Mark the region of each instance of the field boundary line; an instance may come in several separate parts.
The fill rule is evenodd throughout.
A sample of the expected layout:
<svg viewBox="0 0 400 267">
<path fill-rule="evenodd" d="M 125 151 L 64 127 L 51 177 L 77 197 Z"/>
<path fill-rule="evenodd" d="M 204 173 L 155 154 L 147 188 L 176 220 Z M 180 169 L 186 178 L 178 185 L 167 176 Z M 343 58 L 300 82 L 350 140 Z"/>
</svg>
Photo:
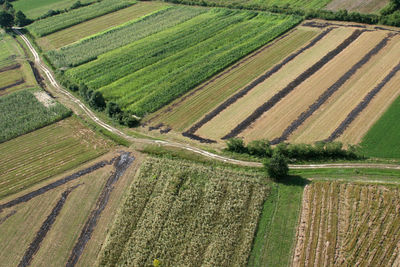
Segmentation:
<svg viewBox="0 0 400 267">
<path fill-rule="evenodd" d="M 355 30 L 352 35 L 347 38 L 339 45 L 334 49 L 329 52 L 317 62 L 301 74 L 294 80 L 288 84 L 288 85 L 273 96 L 266 102 L 260 106 L 250 115 L 244 120 L 240 123 L 229 133 L 221 139 L 227 139 L 235 137 L 242 132 L 265 113 L 269 110 L 296 88 L 314 74 L 325 65 L 338 55 L 346 48 L 358 38 L 362 33 L 366 32 L 366 30 Z"/>
<path fill-rule="evenodd" d="M 373 89 L 366 95 L 363 99 L 348 115 L 334 131 L 325 141 L 330 142 L 336 139 L 341 136 L 344 132 L 350 125 L 360 114 L 369 104 L 374 98 L 384 87 L 400 70 L 400 63 L 396 66 L 395 66 L 389 74 Z"/>
<path fill-rule="evenodd" d="M 304 52 L 312 47 L 322 39 L 330 32 L 335 28 L 329 28 L 320 34 L 312 40 L 305 46 L 301 48 L 284 59 L 279 63 L 254 80 L 238 92 L 226 100 L 212 111 L 204 116 L 201 120 L 194 124 L 190 129 L 186 131 L 181 135 L 185 136 L 191 134 L 189 135 L 194 135 L 194 133 L 209 121 L 215 117 L 224 110 L 233 104 L 238 100 L 246 95 L 254 88 L 259 84 L 263 82 L 277 72 L 288 63 Z M 273 45 L 271 44 L 265 48 L 267 48 Z"/>
<path fill-rule="evenodd" d="M 289 136 L 295 131 L 325 103 L 329 100 L 332 95 L 336 92 L 356 73 L 366 64 L 370 61 L 372 57 L 378 54 L 383 48 L 387 46 L 388 41 L 391 39 L 392 35 L 390 34 L 383 39 L 365 55 L 345 73 L 332 85 L 322 93 L 314 103 L 309 106 L 307 110 L 301 113 L 283 132 L 280 136 L 272 140 L 270 143 L 274 145 L 282 142 L 288 139 Z"/>
</svg>

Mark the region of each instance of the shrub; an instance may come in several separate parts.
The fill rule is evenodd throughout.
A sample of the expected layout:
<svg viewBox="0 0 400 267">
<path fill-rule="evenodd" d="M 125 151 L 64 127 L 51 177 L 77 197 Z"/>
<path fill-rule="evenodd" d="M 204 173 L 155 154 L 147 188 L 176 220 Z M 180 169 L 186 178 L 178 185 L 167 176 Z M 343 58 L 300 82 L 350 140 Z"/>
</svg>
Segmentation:
<svg viewBox="0 0 400 267">
<path fill-rule="evenodd" d="M 280 180 L 284 178 L 288 175 L 289 169 L 287 160 L 283 154 L 278 151 L 274 151 L 274 152 L 271 159 L 267 160 L 264 164 L 268 174 L 270 177 L 275 179 Z"/>
<path fill-rule="evenodd" d="M 245 148 L 244 142 L 242 139 L 238 138 L 232 138 L 228 140 L 227 143 L 228 150 L 233 152 L 240 153 L 246 153 L 247 151 L 246 146 Z"/>
<path fill-rule="evenodd" d="M 272 154 L 272 148 L 271 148 L 269 140 L 263 139 L 261 140 L 256 140 L 249 143 L 247 147 L 249 154 L 261 157 L 270 157 Z"/>
</svg>

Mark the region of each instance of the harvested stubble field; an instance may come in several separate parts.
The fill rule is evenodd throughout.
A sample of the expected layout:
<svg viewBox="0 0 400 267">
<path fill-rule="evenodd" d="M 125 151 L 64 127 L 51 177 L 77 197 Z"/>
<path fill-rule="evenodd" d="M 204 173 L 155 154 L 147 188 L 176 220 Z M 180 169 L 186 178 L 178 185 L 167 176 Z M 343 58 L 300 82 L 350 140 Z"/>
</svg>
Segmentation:
<svg viewBox="0 0 400 267">
<path fill-rule="evenodd" d="M 210 168 L 206 166 L 176 160 L 148 158 L 141 167 L 140 173 L 135 179 L 107 239 L 100 260 L 100 266 L 151 266 L 154 259 L 159 259 L 164 266 L 243 266 L 247 263 L 263 202 L 267 197 L 270 187 L 262 181 L 263 177 L 220 168 Z"/>
<path fill-rule="evenodd" d="M 2 160 L 0 163 L 0 198 L 1 198 L 20 191 L 62 172 L 75 167 L 85 162 L 95 158 L 104 153 L 111 147 L 111 144 L 97 136 L 94 132 L 86 128 L 76 118 L 70 118 L 0 144 L 0 153 Z"/>
<path fill-rule="evenodd" d="M 115 169 L 110 162 L 103 167 L 44 193 L 28 201 L 3 210 L 0 214 L 0 242 L 4 245 L 0 254 L 2 265 L 7 266 L 16 266 L 21 260 L 25 252 L 34 251 L 33 258 L 25 257 L 25 262 L 30 262 L 32 266 L 49 266 L 49 263 L 56 266 L 61 266 L 65 265 L 77 240 L 90 213 L 98 208 L 97 201 L 108 180 L 113 174 Z M 115 214 L 116 209 L 127 186 L 130 182 L 129 175 L 124 175 L 113 185 L 114 189 L 109 197 L 107 205 L 98 220 L 95 228 L 84 251 L 84 255 L 89 254 L 89 258 L 85 257 L 83 262 L 79 261 L 77 266 L 93 266 L 105 238 L 106 233 Z M 41 226 L 52 212 L 53 208 L 52 221 L 47 220 L 49 228 L 42 232 L 41 241 L 34 237 Z M 54 209 L 60 202 L 62 193 L 64 196 L 64 202 L 59 208 L 58 214 L 54 213 Z M 117 156 L 113 153 L 102 158 L 108 161 Z M 14 196 L 6 199 L 11 200 Z"/>
<path fill-rule="evenodd" d="M 248 141 L 266 138 L 276 143 L 285 141 L 301 143 L 310 143 L 323 140 L 339 140 L 345 143 L 359 143 L 368 130 L 399 95 L 396 85 L 400 80 L 399 66 L 400 36 L 389 30 L 361 29 L 351 26 L 332 26 L 328 32 L 326 26 L 319 29 L 324 36 L 320 38 L 316 37 L 309 43 L 266 71 L 244 87 L 218 107 L 213 109 L 190 127 L 188 132 L 204 138 L 219 141 L 223 139 L 239 136 Z M 175 110 L 179 110 L 179 104 L 155 113 L 155 121 L 169 126 L 168 115 L 174 116 Z M 199 117 L 195 110 L 193 117 Z M 296 32 L 295 30 L 283 40 Z M 239 93 L 246 90 L 245 94 Z M 230 77 L 228 72 L 226 79 Z"/>
<path fill-rule="evenodd" d="M 305 188 L 303 198 L 303 204 L 300 222 L 297 232 L 297 242 L 292 262 L 293 266 L 398 266 L 400 262 L 400 253 L 398 245 L 400 241 L 400 220 L 398 215 L 400 206 L 399 197 L 400 192 L 398 186 L 371 185 L 363 184 L 332 182 L 315 182 Z"/>
<path fill-rule="evenodd" d="M 84 82 L 89 88 L 101 90 L 106 99 L 117 102 L 122 108 L 140 116 L 153 112 L 179 97 L 214 74 L 268 42 L 272 40 L 298 23 L 300 18 L 291 16 L 276 15 L 260 12 L 231 10 L 225 9 L 206 9 L 206 11 L 189 20 L 110 52 L 100 55 L 98 59 L 66 71 L 66 75 L 78 84 Z"/>
<path fill-rule="evenodd" d="M 363 13 L 372 13 L 377 12 L 384 7 L 389 3 L 389 0 L 358 0 L 354 1 L 350 0 L 333 0 L 326 6 L 326 8 L 324 9 L 337 11 L 346 9 L 345 10 Z"/>
<path fill-rule="evenodd" d="M 37 42 L 44 50 L 57 49 L 93 35 L 110 29 L 156 11 L 167 6 L 164 2 L 140 2 L 134 5 L 106 15 L 98 17 L 46 36 L 36 40 Z"/>
</svg>

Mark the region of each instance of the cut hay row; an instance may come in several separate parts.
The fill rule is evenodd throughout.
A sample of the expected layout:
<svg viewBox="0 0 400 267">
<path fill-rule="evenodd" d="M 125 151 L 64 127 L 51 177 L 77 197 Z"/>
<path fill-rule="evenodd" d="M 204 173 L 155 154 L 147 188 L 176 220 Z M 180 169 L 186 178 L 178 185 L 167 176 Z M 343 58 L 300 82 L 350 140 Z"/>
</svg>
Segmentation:
<svg viewBox="0 0 400 267">
<path fill-rule="evenodd" d="M 357 39 L 365 31 L 359 30 L 355 30 L 352 35 L 345 40 L 338 46 L 327 54 L 316 63 L 304 72 L 293 81 L 269 99 L 269 100 L 259 107 L 249 116 L 226 135 L 221 139 L 227 139 L 235 137 L 242 132 L 266 112 L 270 109 L 277 103 L 291 92 L 298 86 L 314 74 L 321 68 L 340 53 L 344 49 Z"/>
<path fill-rule="evenodd" d="M 349 126 L 360 114 L 369 104 L 373 99 L 383 88 L 400 70 L 400 64 L 398 64 L 375 88 L 371 90 L 363 100 L 350 112 L 344 121 L 342 121 L 338 128 L 325 140 L 329 142 L 332 141 L 336 139 L 343 134 L 343 133 Z"/>
<path fill-rule="evenodd" d="M 200 121 L 195 124 L 188 130 L 184 133 L 190 134 L 194 134 L 196 131 L 231 105 L 244 96 L 249 92 L 255 87 L 267 79 L 272 75 L 280 70 L 280 69 L 299 55 L 312 47 L 316 44 L 332 30 L 331 27 L 320 34 L 316 37 L 308 44 L 304 47 L 293 53 L 286 58 L 280 63 L 274 66 L 273 68 L 262 75 L 238 92 L 229 98 L 224 102 L 212 111 L 203 117 Z"/>
<path fill-rule="evenodd" d="M 105 248 L 100 259 L 100 266 L 144 266 L 151 265 L 154 259 L 158 259 L 164 266 L 245 266 L 249 256 L 262 204 L 268 193 L 268 186 L 260 182 L 257 176 L 243 173 L 239 173 L 226 169 L 211 169 L 185 162 L 162 159 L 149 159 L 142 165 L 140 174 L 133 183 L 125 203 L 106 241 Z"/>
<path fill-rule="evenodd" d="M 14 64 L 4 67 L 0 68 L 0 73 L 3 72 L 5 72 L 11 70 L 19 69 L 22 66 L 18 63 L 14 63 Z"/>
<path fill-rule="evenodd" d="M 276 138 L 271 141 L 272 144 L 277 144 L 286 141 L 291 134 L 310 117 L 337 91 L 358 71 L 374 56 L 378 54 L 387 44 L 391 37 L 392 36 L 388 36 L 380 42 L 372 49 L 359 61 L 354 65 L 342 76 L 332 85 L 325 91 L 321 94 L 315 102 L 307 108 L 307 110 L 300 114 L 298 118 L 291 123 L 283 132 L 282 135 Z M 333 139 L 329 140 L 332 141 Z"/>
<path fill-rule="evenodd" d="M 219 140 L 242 121 L 252 114 L 253 111 L 264 103 L 280 90 L 285 87 L 307 69 L 311 67 L 328 53 L 334 49 L 354 32 L 354 29 L 338 28 L 333 30 L 320 40 L 318 44 L 307 50 L 288 63 L 279 71 L 253 89 L 246 95 L 238 100 L 228 108 L 222 111 L 219 115 L 215 117 L 197 131 L 196 134 L 203 137 Z M 278 48 L 276 53 L 280 53 Z"/>
<path fill-rule="evenodd" d="M 66 265 L 68 267 L 72 267 L 76 265 L 92 235 L 100 216 L 104 210 L 107 204 L 111 194 L 114 188 L 114 185 L 130 166 L 134 160 L 134 157 L 132 157 L 130 152 L 124 152 L 115 160 L 114 169 L 113 173 L 108 179 L 99 197 L 96 202 L 95 209 L 91 211 L 90 215 L 87 220 L 84 226 L 78 239 L 73 248 L 69 258 Z"/>
<path fill-rule="evenodd" d="M 396 257 L 397 244 L 400 240 L 400 220 L 396 214 L 399 206 L 399 189 L 385 186 L 354 184 L 343 184 L 336 182 L 318 182 L 307 186 L 304 192 L 303 207 L 300 223 L 297 233 L 297 243 L 293 260 L 293 266 L 329 266 L 348 265 L 353 266 L 357 265 L 366 266 L 391 266 Z"/>
<path fill-rule="evenodd" d="M 30 266 L 32 259 L 39 249 L 41 244 L 43 240 L 51 229 L 56 219 L 64 205 L 67 200 L 68 196 L 77 186 L 65 190 L 62 194 L 61 197 L 51 212 L 43 223 L 41 227 L 37 233 L 35 238 L 29 246 L 19 264 L 17 266 L 22 267 Z"/>
</svg>

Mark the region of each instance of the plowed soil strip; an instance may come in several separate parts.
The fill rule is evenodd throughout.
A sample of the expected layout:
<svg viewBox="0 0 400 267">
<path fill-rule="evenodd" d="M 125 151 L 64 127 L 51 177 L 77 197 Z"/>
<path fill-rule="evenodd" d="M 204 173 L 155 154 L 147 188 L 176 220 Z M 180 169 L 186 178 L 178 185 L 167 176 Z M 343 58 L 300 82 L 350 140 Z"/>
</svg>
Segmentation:
<svg viewBox="0 0 400 267">
<path fill-rule="evenodd" d="M 334 140 L 343 134 L 346 129 L 358 116 L 368 105 L 372 100 L 382 89 L 400 70 L 400 62 L 374 89 L 370 91 L 360 103 L 350 112 L 346 118 L 338 127 L 326 140 L 327 141 L 332 141 Z"/>
<path fill-rule="evenodd" d="M 297 51 L 293 53 L 286 58 L 280 63 L 276 65 L 270 70 L 265 73 L 252 82 L 247 86 L 221 104 L 216 108 L 212 111 L 204 116 L 200 121 L 195 124 L 187 131 L 182 135 L 189 136 L 189 134 L 193 134 L 201 127 L 228 107 L 244 96 L 259 84 L 263 82 L 275 73 L 279 71 L 280 69 L 299 55 L 312 47 L 316 44 L 331 31 L 334 29 L 330 28 L 320 34 L 312 40 L 309 44 Z"/>
<path fill-rule="evenodd" d="M 64 191 L 60 199 L 57 203 L 40 228 L 31 244 L 30 244 L 18 266 L 21 267 L 29 266 L 31 262 L 33 257 L 39 249 L 41 243 L 46 236 L 48 232 L 51 228 L 56 219 L 64 205 L 66 201 L 68 196 L 74 188 L 75 189 L 78 185 Z"/>
<path fill-rule="evenodd" d="M 389 36 L 385 38 L 371 50 L 359 61 L 330 87 L 304 112 L 285 129 L 280 137 L 276 138 L 270 142 L 275 145 L 284 141 L 300 126 L 310 117 L 312 116 L 314 112 L 320 108 L 335 92 L 341 88 L 346 81 L 347 81 L 375 55 L 379 53 L 387 44 L 391 37 Z"/>
<path fill-rule="evenodd" d="M 79 259 L 87 243 L 90 239 L 96 225 L 99 217 L 106 206 L 108 202 L 111 193 L 114 188 L 113 186 L 125 172 L 134 160 L 134 157 L 130 156 L 130 152 L 125 152 L 118 157 L 114 164 L 115 168 L 115 172 L 110 176 L 97 201 L 95 209 L 91 213 L 83 228 L 79 237 L 73 249 L 66 265 L 68 267 L 75 266 Z"/>
<path fill-rule="evenodd" d="M 102 161 L 95 164 L 83 170 L 81 170 L 75 173 L 64 178 L 58 180 L 52 183 L 38 189 L 22 196 L 8 202 L 4 204 L 0 204 L 0 214 L 5 208 L 9 208 L 24 202 L 27 202 L 33 198 L 34 198 L 47 192 L 48 191 L 58 187 L 65 184 L 70 181 L 77 179 L 82 176 L 90 173 L 114 162 L 116 158 L 114 158 L 110 161 Z"/>
<path fill-rule="evenodd" d="M 227 139 L 235 137 L 252 124 L 256 120 L 260 117 L 282 99 L 286 96 L 298 86 L 310 77 L 337 55 L 344 49 L 357 39 L 365 30 L 355 30 L 351 36 L 346 39 L 338 46 L 327 54 L 321 59 L 316 63 L 304 72 L 288 85 L 277 93 L 270 99 L 262 105 L 255 110 L 254 112 L 238 125 L 229 133 L 221 139 Z"/>
</svg>

